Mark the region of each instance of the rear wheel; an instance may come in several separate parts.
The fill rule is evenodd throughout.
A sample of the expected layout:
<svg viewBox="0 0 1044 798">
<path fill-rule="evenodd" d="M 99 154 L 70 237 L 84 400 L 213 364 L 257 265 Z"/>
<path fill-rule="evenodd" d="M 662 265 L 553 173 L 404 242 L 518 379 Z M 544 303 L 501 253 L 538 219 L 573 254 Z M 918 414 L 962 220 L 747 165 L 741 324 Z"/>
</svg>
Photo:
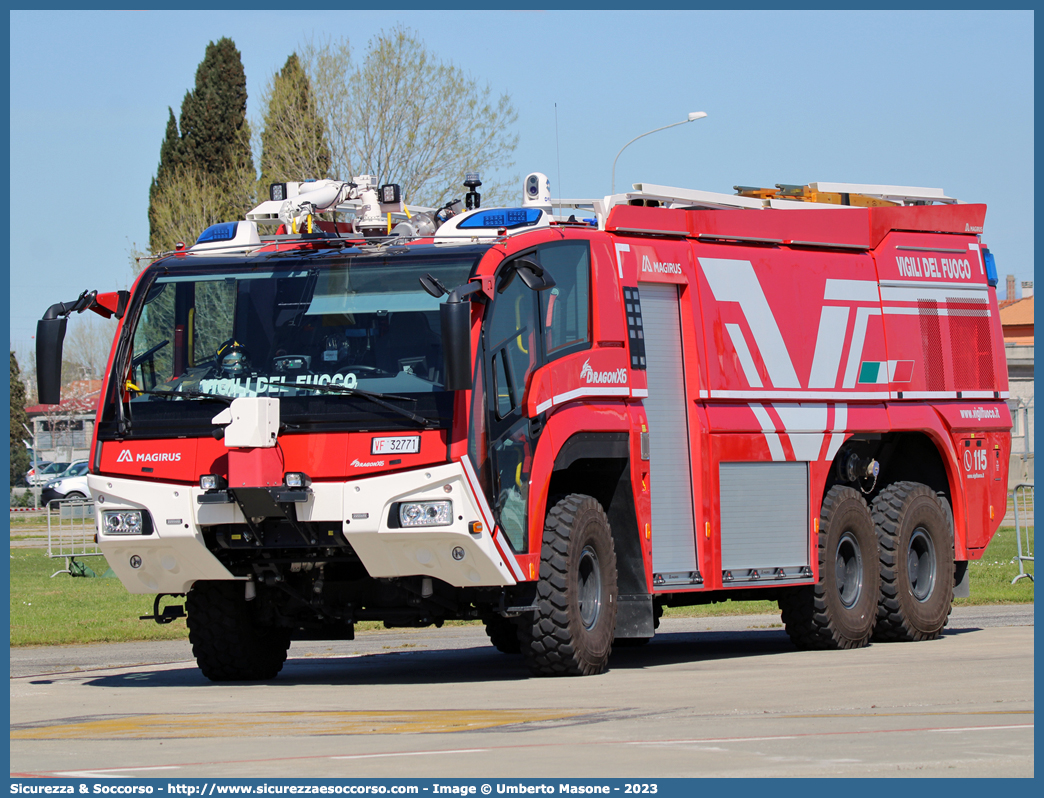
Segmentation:
<svg viewBox="0 0 1044 798">
<path fill-rule="evenodd" d="M 520 621 L 520 637 L 522 650 L 532 674 L 544 676 L 600 674 L 606 670 L 614 635 L 617 598 L 617 579 L 616 558 L 608 520 L 599 502 L 588 496 L 573 494 L 559 501 L 548 514 L 545 525 L 535 612 Z"/>
<path fill-rule="evenodd" d="M 881 565 L 881 583 L 874 639 L 880 641 L 918 641 L 938 638 L 947 622 L 952 606 L 954 563 L 952 517 L 947 504 L 925 485 L 911 482 L 899 482 L 884 488 L 874 501 L 873 514 L 879 540 Z"/>
<path fill-rule="evenodd" d="M 870 640 L 875 621 L 880 567 L 877 549 L 877 538 L 871 513 L 861 495 L 850 487 L 834 485 L 824 498 L 820 517 L 818 545 L 819 557 L 819 580 L 816 585 L 793 589 L 784 593 L 778 601 L 787 633 L 798 648 L 817 649 L 847 649 L 865 646 Z"/>
<path fill-rule="evenodd" d="M 248 681 L 273 679 L 282 668 L 290 643 L 290 630 L 266 626 L 256 623 L 254 616 L 254 606 L 245 599 L 243 581 L 196 581 L 186 597 L 189 637 L 197 663 L 204 675 L 212 681 Z"/>
</svg>

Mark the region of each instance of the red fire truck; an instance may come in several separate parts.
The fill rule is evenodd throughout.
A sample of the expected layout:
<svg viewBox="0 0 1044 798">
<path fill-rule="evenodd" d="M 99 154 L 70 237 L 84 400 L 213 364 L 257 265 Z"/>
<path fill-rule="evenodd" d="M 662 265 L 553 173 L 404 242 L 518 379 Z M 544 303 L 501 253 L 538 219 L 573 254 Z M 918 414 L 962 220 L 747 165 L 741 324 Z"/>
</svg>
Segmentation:
<svg viewBox="0 0 1044 798">
<path fill-rule="evenodd" d="M 218 225 L 144 269 L 131 291 L 87 295 L 51 306 L 37 330 L 41 401 L 55 402 L 67 315 L 89 309 L 118 320 L 89 466 L 100 548 L 129 591 L 156 595 L 152 619 L 165 623 L 185 613 L 197 663 L 211 680 L 269 679 L 280 671 L 292 639 L 352 639 L 356 621 L 377 620 L 388 626 L 439 626 L 448 619 L 481 619 L 498 650 L 522 654 L 536 675 L 590 675 L 606 670 L 612 646 L 649 641 L 664 607 L 758 598 L 777 600 L 788 635 L 802 648 L 847 649 L 878 641 L 933 639 L 946 625 L 954 595 L 968 595 L 968 561 L 979 559 L 1004 516 L 1011 426 L 993 258 L 980 240 L 986 206 L 961 203 L 934 189 L 823 183 L 718 193 L 636 184 L 631 191 L 597 200 L 551 200 L 547 177 L 531 174 L 518 208 L 482 208 L 474 175 L 465 202 L 428 210 L 403 204 L 398 187 L 367 178 L 272 185 L 270 198 L 241 222 Z"/>
</svg>

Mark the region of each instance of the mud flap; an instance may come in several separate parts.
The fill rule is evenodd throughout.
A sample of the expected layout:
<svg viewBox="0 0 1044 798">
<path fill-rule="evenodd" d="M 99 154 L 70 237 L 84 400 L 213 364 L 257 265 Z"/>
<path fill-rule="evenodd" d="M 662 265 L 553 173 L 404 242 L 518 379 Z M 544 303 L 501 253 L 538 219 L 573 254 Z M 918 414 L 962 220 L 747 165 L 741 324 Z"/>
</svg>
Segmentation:
<svg viewBox="0 0 1044 798">
<path fill-rule="evenodd" d="M 616 623 L 614 638 L 652 638 L 655 630 L 655 620 L 652 594 L 631 594 L 618 596 Z"/>
</svg>

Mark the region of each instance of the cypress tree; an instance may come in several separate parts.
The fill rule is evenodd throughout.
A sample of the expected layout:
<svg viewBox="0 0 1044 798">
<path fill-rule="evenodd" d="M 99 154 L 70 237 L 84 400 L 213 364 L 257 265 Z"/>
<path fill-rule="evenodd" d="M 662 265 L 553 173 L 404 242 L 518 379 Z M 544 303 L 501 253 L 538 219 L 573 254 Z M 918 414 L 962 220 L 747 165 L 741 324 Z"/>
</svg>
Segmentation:
<svg viewBox="0 0 1044 798">
<path fill-rule="evenodd" d="M 208 44 L 204 58 L 197 70 L 194 90 L 187 94 L 182 104 L 180 120 L 181 143 L 187 164 L 207 174 L 218 176 L 232 168 L 254 168 L 249 145 L 249 129 L 246 119 L 247 90 L 245 73 L 239 52 L 232 40 L 226 37 Z"/>
<path fill-rule="evenodd" d="M 170 109 L 157 172 L 150 185 L 149 200 L 150 248 L 154 255 L 173 247 L 176 241 L 190 242 L 208 225 L 218 221 L 240 218 L 255 202 L 256 180 L 250 146 L 250 131 L 246 116 L 246 78 L 239 52 L 230 38 L 208 43 L 203 60 L 197 69 L 194 89 L 187 91 L 181 106 L 180 125 Z"/>
<path fill-rule="evenodd" d="M 160 148 L 160 160 L 156 175 L 151 181 L 149 195 L 149 206 L 148 215 L 150 227 L 150 244 L 154 252 L 158 251 L 157 232 L 157 224 L 155 206 L 158 189 L 160 184 L 171 176 L 176 169 L 184 165 L 184 153 L 176 119 L 172 109 L 168 106 L 169 116 L 165 136 Z"/>
<path fill-rule="evenodd" d="M 27 435 L 23 424 L 28 426 L 28 417 L 25 411 L 26 403 L 26 390 L 21 378 L 20 368 L 15 353 L 10 351 L 10 407 L 11 415 L 10 438 L 10 464 L 11 486 L 18 485 L 30 466 L 29 455 L 23 441 Z"/>
<path fill-rule="evenodd" d="M 261 183 L 263 191 L 269 184 L 287 180 L 322 179 L 330 176 L 331 156 L 325 122 L 317 112 L 309 78 L 305 72 L 296 53 L 292 53 L 279 73 L 275 74 L 263 100 L 265 108 L 264 125 L 261 136 Z"/>
</svg>

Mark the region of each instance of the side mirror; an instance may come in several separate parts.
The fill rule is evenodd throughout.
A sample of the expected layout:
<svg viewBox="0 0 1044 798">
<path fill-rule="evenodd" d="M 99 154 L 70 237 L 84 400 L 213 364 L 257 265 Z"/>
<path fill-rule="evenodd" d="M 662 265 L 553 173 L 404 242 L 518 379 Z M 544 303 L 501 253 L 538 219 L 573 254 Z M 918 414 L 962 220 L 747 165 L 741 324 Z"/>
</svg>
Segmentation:
<svg viewBox="0 0 1044 798">
<path fill-rule="evenodd" d="M 440 319 L 446 376 L 445 385 L 448 390 L 465 390 L 472 388 L 471 332 L 471 306 L 469 296 L 481 290 L 481 281 L 474 281 L 458 287 L 450 292 L 446 302 L 440 305 Z"/>
<path fill-rule="evenodd" d="M 449 300 L 440 306 L 440 318 L 446 375 L 445 385 L 448 390 L 463 390 L 472 388 L 471 341 L 470 337 L 471 321 L 471 305 L 467 299 L 461 299 L 455 302 Z"/>
<path fill-rule="evenodd" d="M 502 294 L 512 282 L 516 273 L 520 276 L 526 286 L 532 290 L 541 291 L 549 289 L 557 285 L 551 275 L 534 261 L 527 258 L 519 258 L 509 263 L 506 271 L 503 275 L 501 283 L 497 291 Z"/>
<path fill-rule="evenodd" d="M 40 404 L 60 404 L 63 341 L 66 333 L 67 321 L 66 317 L 56 318 L 39 320 L 37 324 L 36 349 L 37 385 Z"/>
</svg>

